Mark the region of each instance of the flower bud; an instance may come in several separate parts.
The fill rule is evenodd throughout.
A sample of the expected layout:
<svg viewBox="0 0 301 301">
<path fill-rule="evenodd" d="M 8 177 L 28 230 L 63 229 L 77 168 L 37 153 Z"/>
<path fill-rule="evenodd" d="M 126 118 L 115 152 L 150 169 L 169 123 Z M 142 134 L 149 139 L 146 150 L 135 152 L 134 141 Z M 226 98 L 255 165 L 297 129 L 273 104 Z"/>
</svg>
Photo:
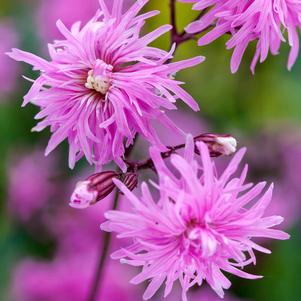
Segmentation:
<svg viewBox="0 0 301 301">
<path fill-rule="evenodd" d="M 237 144 L 237 140 L 233 137 L 229 135 L 206 134 L 205 134 L 203 134 L 196 137 L 195 136 L 195 141 L 201 141 L 207 144 L 208 148 L 209 148 L 210 154 L 212 157 L 216 157 L 224 155 L 231 155 L 236 152 Z"/>
<path fill-rule="evenodd" d="M 138 177 L 136 173 L 127 173 L 124 178 L 123 181 L 124 185 L 131 191 L 133 190 L 137 187 L 138 183 Z"/>
<path fill-rule="evenodd" d="M 113 182 L 113 178 L 118 178 L 119 174 L 113 171 L 104 171 L 106 172 L 97 173 L 90 176 L 84 181 L 78 182 L 73 193 L 71 197 L 70 204 L 71 207 L 79 209 L 84 209 L 94 204 L 103 199 L 107 196 L 114 190 L 115 186 Z"/>
<path fill-rule="evenodd" d="M 225 136 L 223 137 L 221 136 L 216 138 L 217 146 L 216 144 L 217 151 L 223 154 L 227 155 L 231 155 L 236 152 L 237 148 L 237 140 L 231 136 Z"/>
</svg>

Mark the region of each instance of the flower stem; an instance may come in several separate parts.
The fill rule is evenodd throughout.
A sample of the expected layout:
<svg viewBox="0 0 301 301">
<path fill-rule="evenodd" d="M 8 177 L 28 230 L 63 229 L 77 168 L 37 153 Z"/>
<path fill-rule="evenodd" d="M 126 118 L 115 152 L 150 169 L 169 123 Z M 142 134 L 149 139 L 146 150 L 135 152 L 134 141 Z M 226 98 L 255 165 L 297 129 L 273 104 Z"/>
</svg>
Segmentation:
<svg viewBox="0 0 301 301">
<path fill-rule="evenodd" d="M 100 259 L 97 266 L 94 278 L 90 292 L 87 300 L 90 301 L 95 301 L 101 288 L 101 285 L 103 276 L 105 269 L 105 265 L 107 260 L 110 247 L 112 238 L 112 236 L 110 232 L 105 232 L 103 236 L 103 240 L 101 242 L 101 248 Z M 112 209 L 112 210 L 116 210 L 118 206 L 118 202 L 119 200 L 120 194 L 118 190 L 116 190 L 113 204 Z"/>
<path fill-rule="evenodd" d="M 211 25 L 199 32 L 191 34 L 190 33 L 186 33 L 184 29 L 182 33 L 179 33 L 177 29 L 176 14 L 177 14 L 176 9 L 176 0 L 169 0 L 170 12 L 170 24 L 172 25 L 171 36 L 171 47 L 175 42 L 176 46 L 176 47 L 185 42 L 191 40 L 195 40 L 197 37 L 197 35 L 203 33 L 213 26 Z M 199 14 L 193 21 L 194 22 L 199 20 L 200 19 L 207 13 L 208 9 L 203 9 Z"/>
<path fill-rule="evenodd" d="M 98 293 L 100 292 L 102 280 L 105 268 L 105 265 L 107 261 L 108 255 L 110 248 L 112 237 L 112 233 L 110 232 L 104 232 L 103 236 L 103 240 L 101 242 L 101 250 L 100 252 L 99 261 L 97 265 L 95 274 L 90 292 L 87 301 L 96 301 L 97 299 Z M 136 135 L 135 140 L 134 138 L 133 144 L 128 147 L 125 152 L 125 158 L 129 158 L 133 150 L 138 137 L 138 135 Z M 116 189 L 113 203 L 112 210 L 116 210 L 118 207 L 119 200 L 120 196 L 120 192 Z"/>
<path fill-rule="evenodd" d="M 178 36 L 176 21 L 176 0 L 170 0 L 169 7 L 170 5 L 170 22 L 172 26 L 171 35 L 171 44 L 172 44 L 177 41 L 176 40 Z"/>
<path fill-rule="evenodd" d="M 193 138 L 195 142 L 200 141 L 206 144 L 210 152 L 210 157 L 218 157 L 224 155 L 229 155 L 229 149 L 225 143 L 229 138 L 229 141 L 236 141 L 232 136 L 228 135 L 221 135 L 217 134 L 205 133 L 206 134 L 201 134 Z M 152 159 L 148 157 L 148 159 L 140 161 L 133 161 L 125 160 L 126 165 L 127 164 L 129 172 L 134 172 L 136 173 L 141 170 L 150 169 L 156 172 Z M 179 150 L 185 148 L 185 143 L 174 146 L 167 146 L 168 151 L 161 153 L 162 158 L 165 159 L 169 158 L 172 154 Z M 198 155 L 198 150 L 196 147 L 195 151 Z M 235 146 L 234 148 L 236 148 L 236 144 Z"/>
</svg>

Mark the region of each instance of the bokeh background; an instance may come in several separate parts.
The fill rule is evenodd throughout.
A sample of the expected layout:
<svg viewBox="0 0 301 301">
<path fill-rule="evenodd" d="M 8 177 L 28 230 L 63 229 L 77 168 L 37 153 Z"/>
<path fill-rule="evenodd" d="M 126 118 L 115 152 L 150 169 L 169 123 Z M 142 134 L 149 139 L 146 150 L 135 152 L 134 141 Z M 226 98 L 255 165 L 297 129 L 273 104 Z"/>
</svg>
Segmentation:
<svg viewBox="0 0 301 301">
<path fill-rule="evenodd" d="M 6 301 L 86 301 L 92 283 L 99 250 L 102 243 L 102 234 L 98 228 L 103 219 L 103 213 L 111 204 L 111 196 L 93 208 L 83 211 L 77 211 L 68 206 L 68 198 L 76 181 L 94 171 L 82 161 L 73 172 L 69 170 L 67 164 L 66 143 L 61 146 L 46 159 L 42 153 L 50 134 L 46 131 L 38 134 L 29 132 L 35 124 L 34 117 L 37 109 L 32 106 L 21 108 L 22 97 L 31 84 L 23 79 L 22 74 L 34 79 L 36 75 L 27 65 L 17 64 L 3 54 L 14 46 L 47 57 L 47 43 L 60 36 L 54 22 L 59 18 L 69 25 L 78 20 L 87 21 L 97 8 L 97 0 L 0 0 L 0 252 L 0 299 Z M 257 281 L 242 280 L 232 277 L 233 286 L 227 294 L 226 300 L 273 301 L 300 301 L 301 236 L 301 56 L 290 73 L 285 69 L 289 46 L 284 45 L 279 56 L 270 58 L 262 65 L 258 65 L 255 76 L 250 75 L 249 65 L 254 49 L 250 47 L 237 74 L 230 74 L 229 65 L 231 53 L 224 48 L 226 39 L 222 38 L 208 46 L 199 49 L 193 40 L 184 44 L 176 52 L 176 59 L 187 58 L 200 54 L 206 56 L 206 62 L 196 68 L 184 71 L 176 76 L 187 82 L 186 88 L 199 102 L 201 110 L 197 115 L 187 112 L 185 107 L 171 117 L 195 134 L 205 131 L 230 133 L 236 137 L 241 145 L 246 145 L 249 150 L 246 160 L 250 166 L 250 179 L 256 181 L 266 180 L 275 182 L 276 186 L 273 204 L 269 212 L 285 216 L 286 220 L 282 227 L 293 236 L 289 241 L 272 243 L 272 256 L 258 254 L 257 266 L 248 270 L 264 275 L 265 279 Z M 142 299 L 141 287 L 133 287 L 127 283 L 135 271 L 111 261 L 106 270 L 98 300 L 107 301 L 134 301 Z M 149 21 L 146 31 L 168 22 L 168 0 L 152 0 L 146 9 L 160 9 L 163 13 Z M 178 25 L 179 31 L 195 17 L 196 13 L 190 10 L 190 5 L 178 4 Z M 206 288 L 191 292 L 191 301 L 215 301 L 219 299 Z M 166 50 L 169 46 L 169 36 L 165 35 L 153 44 Z M 168 301 L 180 301 L 180 294 L 176 292 Z M 136 155 L 145 156 L 145 148 L 141 147 Z M 121 243 L 114 240 L 112 249 L 119 247 Z M 162 133 L 166 138 L 171 139 L 168 134 Z M 152 300 L 164 300 L 158 296 Z"/>
</svg>

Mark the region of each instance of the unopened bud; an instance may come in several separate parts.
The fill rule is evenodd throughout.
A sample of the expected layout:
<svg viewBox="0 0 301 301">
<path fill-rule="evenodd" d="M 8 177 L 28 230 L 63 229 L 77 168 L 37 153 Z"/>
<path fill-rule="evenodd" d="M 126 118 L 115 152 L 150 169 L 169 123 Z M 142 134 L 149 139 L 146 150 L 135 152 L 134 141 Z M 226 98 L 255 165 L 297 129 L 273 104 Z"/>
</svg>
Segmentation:
<svg viewBox="0 0 301 301">
<path fill-rule="evenodd" d="M 131 191 L 133 190 L 137 187 L 138 183 L 138 177 L 136 173 L 127 173 L 124 177 L 123 182 L 126 187 Z"/>
<path fill-rule="evenodd" d="M 203 134 L 196 137 L 195 136 L 195 141 L 201 141 L 207 144 L 209 150 L 212 157 L 216 157 L 224 155 L 230 155 L 236 152 L 237 144 L 237 140 L 233 137 L 229 135 L 206 134 L 205 134 Z"/>
<path fill-rule="evenodd" d="M 216 138 L 217 144 L 217 149 L 218 149 L 224 153 L 226 155 L 230 155 L 236 152 L 237 148 L 237 140 L 231 136 L 226 136 L 224 137 L 218 137 Z"/>
<path fill-rule="evenodd" d="M 79 209 L 84 209 L 94 204 L 103 199 L 107 196 L 114 190 L 115 186 L 113 182 L 113 178 L 119 178 L 119 174 L 113 171 L 104 171 L 106 172 L 97 173 L 90 176 L 84 181 L 78 182 L 73 193 L 71 197 L 70 204 L 71 207 Z"/>
</svg>

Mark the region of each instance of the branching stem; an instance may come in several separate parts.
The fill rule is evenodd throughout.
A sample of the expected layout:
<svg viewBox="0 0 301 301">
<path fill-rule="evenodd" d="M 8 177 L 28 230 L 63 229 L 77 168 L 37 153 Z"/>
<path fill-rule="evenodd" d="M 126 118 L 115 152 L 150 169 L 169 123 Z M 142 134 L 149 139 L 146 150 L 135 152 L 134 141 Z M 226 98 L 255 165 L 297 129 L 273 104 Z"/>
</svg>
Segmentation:
<svg viewBox="0 0 301 301">
<path fill-rule="evenodd" d="M 194 136 L 194 141 L 201 141 L 207 144 L 211 157 L 217 157 L 223 155 L 223 153 L 216 147 L 218 147 L 218 143 L 214 139 L 213 137 L 222 136 L 226 137 L 230 137 L 230 135 L 226 135 L 206 134 L 201 134 L 195 137 Z M 148 159 L 140 161 L 135 161 L 125 160 L 126 165 L 127 163 L 128 168 L 128 172 L 132 172 L 137 173 L 141 170 L 150 169 L 155 171 L 154 163 L 153 162 L 151 158 L 148 158 Z M 168 151 L 161 153 L 161 158 L 165 159 L 169 158 L 172 154 L 177 152 L 179 150 L 185 148 L 185 143 L 174 146 L 169 146 L 167 147 Z M 197 147 L 195 147 L 195 151 L 197 154 L 199 153 Z"/>
<path fill-rule="evenodd" d="M 103 240 L 101 242 L 101 248 L 99 256 L 99 260 L 96 269 L 90 292 L 87 301 L 96 301 L 101 288 L 101 285 L 104 272 L 105 271 L 105 267 L 110 249 L 111 244 L 112 236 L 111 232 L 104 232 L 103 236 Z M 116 210 L 118 207 L 119 200 L 120 196 L 120 192 L 116 188 L 116 190 L 113 203 L 112 210 Z M 137 135 L 132 145 L 128 148 L 126 149 L 125 154 L 125 158 L 129 158 L 134 148 L 137 137 Z"/>
<path fill-rule="evenodd" d="M 169 0 L 170 12 L 170 24 L 172 25 L 171 36 L 171 47 L 174 43 L 176 46 L 176 48 L 181 44 L 187 41 L 197 39 L 197 35 L 206 32 L 210 27 L 211 29 L 212 25 L 210 25 L 201 31 L 193 34 L 187 33 L 186 34 L 185 30 L 181 33 L 179 33 L 177 29 L 176 14 L 176 0 Z M 199 20 L 206 14 L 208 10 L 204 8 L 199 14 L 194 20 L 194 21 L 198 21 Z"/>
<path fill-rule="evenodd" d="M 103 239 L 101 243 L 101 250 L 95 274 L 90 292 L 87 301 L 95 301 L 101 288 L 102 277 L 103 277 L 105 266 L 110 248 L 112 237 L 110 232 L 105 232 Z M 170 22 L 173 27 L 171 31 L 171 46 L 175 43 L 175 50 L 181 44 L 192 39 L 196 39 L 196 35 L 205 32 L 210 26 L 198 33 L 194 34 L 190 34 L 183 31 L 182 33 L 178 33 L 176 21 L 176 0 L 169 0 L 170 10 Z M 126 158 L 125 162 L 128 166 L 128 170 L 135 172 L 145 169 L 150 169 L 154 170 L 154 166 L 153 162 L 151 158 L 141 161 L 129 161 L 128 159 L 132 151 L 134 145 L 126 150 L 125 157 Z M 173 147 L 168 147 L 169 150 L 161 154 L 164 159 L 165 159 L 171 156 L 176 151 L 185 147 L 185 144 L 181 144 Z M 118 189 L 115 194 L 112 210 L 116 210 L 118 206 L 119 194 Z M 195 21 L 199 20 L 206 12 L 204 9 L 197 17 Z"/>
</svg>

